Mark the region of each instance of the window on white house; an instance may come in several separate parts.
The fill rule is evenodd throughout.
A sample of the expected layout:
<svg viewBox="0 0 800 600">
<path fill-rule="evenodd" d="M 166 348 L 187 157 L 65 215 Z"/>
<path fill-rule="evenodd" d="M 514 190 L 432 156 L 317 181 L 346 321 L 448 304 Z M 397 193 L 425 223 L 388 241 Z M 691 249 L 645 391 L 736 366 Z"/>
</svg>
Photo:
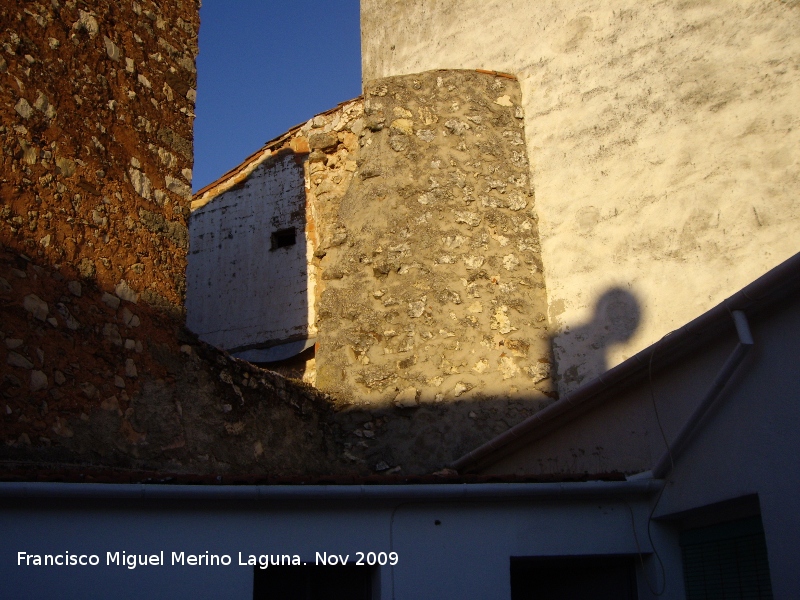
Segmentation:
<svg viewBox="0 0 800 600">
<path fill-rule="evenodd" d="M 254 567 L 254 587 L 253 600 L 372 600 L 374 568 L 354 565 L 325 566 L 311 565 L 299 565 L 297 566 L 270 566 L 265 569 Z"/>
<path fill-rule="evenodd" d="M 510 566 L 511 576 L 511 600 L 637 600 L 637 593 L 634 556 L 617 556 L 593 555 L 589 556 L 544 557 L 512 557 Z"/>
<path fill-rule="evenodd" d="M 765 536 L 760 516 L 751 517 L 682 531 L 680 537 L 687 600 L 713 599 L 773 599 L 772 594 Z"/>
</svg>

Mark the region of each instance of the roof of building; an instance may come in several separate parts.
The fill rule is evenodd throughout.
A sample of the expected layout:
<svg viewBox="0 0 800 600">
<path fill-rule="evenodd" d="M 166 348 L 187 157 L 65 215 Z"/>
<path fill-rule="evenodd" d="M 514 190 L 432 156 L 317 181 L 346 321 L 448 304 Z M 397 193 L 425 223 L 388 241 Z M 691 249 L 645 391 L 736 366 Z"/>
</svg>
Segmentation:
<svg viewBox="0 0 800 600">
<path fill-rule="evenodd" d="M 222 175 L 216 180 L 197 191 L 192 197 L 191 210 L 200 208 L 212 200 L 221 193 L 240 183 L 249 176 L 252 171 L 265 160 L 277 154 L 282 151 L 299 153 L 308 152 L 308 147 L 292 145 L 292 139 L 298 137 L 299 132 L 309 122 L 307 121 L 292 127 L 281 135 L 266 142 L 264 146 L 249 156 L 240 164 Z M 364 97 L 358 95 L 357 97 L 338 104 L 334 107 L 315 116 L 325 116 L 333 113 Z M 498 71 L 481 69 L 475 69 L 476 72 L 514 80 L 518 80 L 515 75 Z"/>
<path fill-rule="evenodd" d="M 653 373 L 662 370 L 679 359 L 688 355 L 721 334 L 735 329 L 731 313 L 735 311 L 743 311 L 751 317 L 788 298 L 800 289 L 800 252 L 788 259 L 721 303 L 682 327 L 666 335 L 660 340 L 535 414 L 455 461 L 450 467 L 461 472 L 494 462 L 525 444 L 541 438 L 599 404 L 611 400 L 621 392 Z"/>
<path fill-rule="evenodd" d="M 195 210 L 205 205 L 223 192 L 242 182 L 251 174 L 253 170 L 270 157 L 278 155 L 283 152 L 290 153 L 309 153 L 308 144 L 297 140 L 299 131 L 306 125 L 307 121 L 291 128 L 286 132 L 266 142 L 264 146 L 246 158 L 242 163 L 225 173 L 216 180 L 203 187 L 192 196 L 191 210 Z M 315 116 L 323 116 L 331 114 L 360 99 L 361 95 L 353 99 L 343 102 L 332 108 Z"/>
<path fill-rule="evenodd" d="M 425 475 L 412 475 L 394 474 L 310 476 L 275 476 L 263 474 L 241 475 L 198 475 L 85 465 L 50 465 L 39 463 L 21 463 L 10 464 L 0 472 L 0 481 L 12 482 L 89 483 L 191 485 L 354 485 L 402 485 L 423 484 L 534 483 L 559 483 L 597 481 L 625 481 L 625 475 L 619 472 L 611 472 L 591 475 L 583 474 L 490 475 L 460 474 L 453 470 L 447 469 L 437 473 Z"/>
</svg>

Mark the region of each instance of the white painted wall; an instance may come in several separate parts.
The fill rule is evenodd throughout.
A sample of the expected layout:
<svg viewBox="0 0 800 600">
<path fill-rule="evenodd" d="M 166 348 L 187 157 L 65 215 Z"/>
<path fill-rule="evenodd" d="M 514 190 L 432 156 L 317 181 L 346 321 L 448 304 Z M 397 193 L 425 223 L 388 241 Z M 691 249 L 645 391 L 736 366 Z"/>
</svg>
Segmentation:
<svg viewBox="0 0 800 600">
<path fill-rule="evenodd" d="M 675 469 L 670 478 L 673 482 L 665 493 L 658 509 L 659 516 L 750 494 L 758 494 L 767 544 L 774 598 L 795 598 L 800 594 L 800 573 L 797 569 L 796 553 L 800 534 L 800 437 L 797 432 L 800 421 L 800 381 L 798 366 L 800 362 L 800 303 L 779 310 L 768 320 L 754 328 L 755 346 L 727 394 L 716 405 L 709 418 L 675 463 Z"/>
<path fill-rule="evenodd" d="M 794 299 L 749 318 L 755 344 L 683 453 L 675 458 L 675 467 L 657 510 L 656 517 L 687 511 L 757 493 L 767 542 L 774 598 L 795 598 L 800 592 L 800 575 L 796 568 L 796 549 L 800 534 L 800 378 L 797 373 L 800 359 L 800 302 L 796 294 Z M 696 351 L 653 377 L 618 395 L 553 432 L 490 465 L 482 472 L 497 475 L 513 473 L 595 473 L 618 469 L 631 473 L 651 469 L 667 449 L 660 428 L 668 440 L 673 440 L 704 397 L 738 340 L 732 331 Z M 652 402 L 658 407 L 659 426 Z"/>
<path fill-rule="evenodd" d="M 119 550 L 142 553 L 180 551 L 200 553 L 298 553 L 303 561 L 313 562 L 317 551 L 355 556 L 356 551 L 398 551 L 400 562 L 393 570 L 384 566 L 380 573 L 380 598 L 397 600 L 510 598 L 509 558 L 515 556 L 637 553 L 631 518 L 635 519 L 639 542 L 647 552 L 646 531 L 647 503 L 640 500 L 617 501 L 565 499 L 485 502 L 437 503 L 403 502 L 345 506 L 328 501 L 310 505 L 283 506 L 273 503 L 136 503 L 92 502 L 4 506 L 0 514 L 0 525 L 4 533 L 0 549 L 0 574 L 5 595 L 19 599 L 53 597 L 68 589 L 73 597 L 92 598 L 190 597 L 195 598 L 252 598 L 252 567 L 142 567 L 132 570 L 119 567 L 69 568 L 17 568 L 16 553 L 19 549 L 32 553 L 101 553 Z M 667 598 L 680 598 L 679 570 L 669 574 L 678 581 Z"/>
<path fill-rule="evenodd" d="M 189 224 L 190 244 L 187 272 L 187 326 L 206 342 L 227 350 L 315 334 L 313 300 L 314 275 L 309 272 L 313 249 L 306 239 L 306 199 L 303 164 L 292 154 L 284 154 L 260 164 L 243 183 L 224 192 L 192 213 Z M 296 228 L 296 245 L 270 250 L 272 232 L 292 226 Z"/>
<path fill-rule="evenodd" d="M 362 0 L 362 43 L 364 80 L 441 68 L 483 68 L 517 73 L 522 86 L 528 154 L 538 214 L 551 326 L 562 392 L 568 392 L 707 310 L 797 251 L 800 233 L 800 11 L 796 2 L 585 0 L 530 1 L 524 0 Z M 609 339 L 597 328 L 596 307 L 604 293 L 615 287 L 628 291 L 639 306 L 640 320 L 632 337 Z"/>
</svg>

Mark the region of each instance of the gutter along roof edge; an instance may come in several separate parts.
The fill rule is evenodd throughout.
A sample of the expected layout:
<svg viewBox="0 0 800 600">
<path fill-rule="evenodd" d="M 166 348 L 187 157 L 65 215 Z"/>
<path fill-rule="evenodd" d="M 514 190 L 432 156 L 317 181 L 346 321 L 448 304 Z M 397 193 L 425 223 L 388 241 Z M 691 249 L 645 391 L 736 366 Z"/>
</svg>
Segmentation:
<svg viewBox="0 0 800 600">
<path fill-rule="evenodd" d="M 76 483 L 0 482 L 0 499 L 74 499 L 181 500 L 306 501 L 329 501 L 432 500 L 484 500 L 526 498 L 609 497 L 621 494 L 648 495 L 657 492 L 664 485 L 662 480 L 647 479 L 628 481 L 600 481 L 553 483 L 432 484 L 428 485 L 314 485 L 302 486 L 280 485 L 229 486 Z"/>
<path fill-rule="evenodd" d="M 687 354 L 700 344 L 709 340 L 730 322 L 731 329 L 734 325 L 730 315 L 733 310 L 755 311 L 772 302 L 780 301 L 785 293 L 790 293 L 800 287 L 800 252 L 786 260 L 716 306 L 648 347 L 520 423 L 453 462 L 450 466 L 459 471 L 469 469 L 497 454 L 499 458 L 514 449 L 513 444 L 531 436 L 538 430 L 546 434 L 558 417 L 576 416 L 593 401 L 601 402 L 609 399 L 612 393 L 621 391 L 644 376 L 654 355 L 659 357 L 659 365 L 653 364 L 654 371 Z"/>
</svg>

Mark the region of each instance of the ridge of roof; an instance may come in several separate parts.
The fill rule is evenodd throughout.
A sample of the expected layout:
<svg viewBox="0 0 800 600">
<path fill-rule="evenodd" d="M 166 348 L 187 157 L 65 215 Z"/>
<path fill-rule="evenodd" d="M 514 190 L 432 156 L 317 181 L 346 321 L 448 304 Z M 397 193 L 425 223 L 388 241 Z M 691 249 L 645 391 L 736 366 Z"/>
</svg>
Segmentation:
<svg viewBox="0 0 800 600">
<path fill-rule="evenodd" d="M 481 69 L 473 69 L 477 72 L 483 74 L 493 75 L 497 77 L 505 78 L 513 80 L 518 80 L 518 78 L 515 74 L 493 70 Z"/>
<path fill-rule="evenodd" d="M 771 305 L 784 299 L 800 288 L 800 253 L 797 253 L 720 303 L 683 326 L 669 333 L 656 342 L 535 414 L 451 463 L 450 467 L 461 472 L 487 462 L 493 457 L 500 458 L 515 450 L 520 442 L 540 438 L 636 383 L 649 371 L 653 356 L 658 354 L 659 364 L 652 367 L 658 371 L 735 325 L 729 315 L 736 310 L 755 314 Z"/>
</svg>

